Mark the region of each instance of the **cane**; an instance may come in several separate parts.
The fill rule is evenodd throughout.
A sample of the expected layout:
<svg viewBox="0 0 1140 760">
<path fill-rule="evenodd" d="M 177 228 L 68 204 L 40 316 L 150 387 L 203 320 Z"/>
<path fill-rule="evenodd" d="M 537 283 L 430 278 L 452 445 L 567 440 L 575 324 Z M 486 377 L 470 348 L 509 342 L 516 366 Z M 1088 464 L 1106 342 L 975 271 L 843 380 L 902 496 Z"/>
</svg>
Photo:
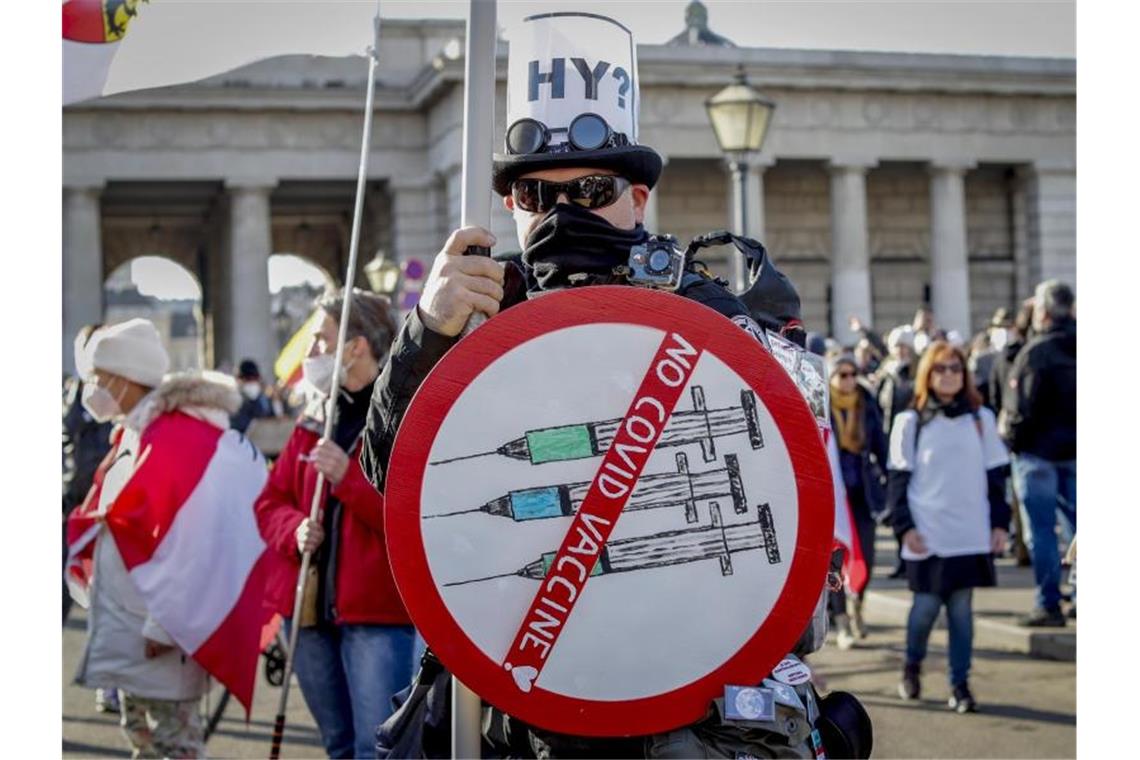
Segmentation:
<svg viewBox="0 0 1140 760">
<path fill-rule="evenodd" d="M 335 356 L 334 367 L 339 368 L 342 361 L 352 300 L 352 291 L 357 264 L 360 230 L 373 115 L 373 99 L 380 33 L 380 4 L 378 0 L 374 23 L 374 37 L 372 46 L 368 50 L 369 65 L 366 92 L 365 114 L 348 263 L 345 278 L 345 296 L 341 310 Z M 286 659 L 284 680 L 273 730 L 270 760 L 279 759 L 285 724 L 288 699 L 293 671 L 305 581 L 312 558 L 310 550 L 302 554 L 295 594 Z M 339 385 L 339 370 L 333 374 L 328 394 L 323 438 L 331 439 L 335 427 L 336 396 Z M 310 508 L 309 519 L 315 521 L 319 518 L 325 481 L 324 474 L 319 472 Z"/>
</svg>

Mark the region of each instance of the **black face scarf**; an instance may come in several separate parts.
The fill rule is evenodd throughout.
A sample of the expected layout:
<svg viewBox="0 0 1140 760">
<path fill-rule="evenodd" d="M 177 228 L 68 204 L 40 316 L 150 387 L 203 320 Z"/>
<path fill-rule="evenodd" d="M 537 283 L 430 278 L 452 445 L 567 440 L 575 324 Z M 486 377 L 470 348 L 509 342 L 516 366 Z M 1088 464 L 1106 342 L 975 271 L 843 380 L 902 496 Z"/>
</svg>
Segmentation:
<svg viewBox="0 0 1140 760">
<path fill-rule="evenodd" d="M 941 402 L 935 394 L 931 392 L 924 407 L 919 413 L 923 423 L 928 422 L 941 412 L 948 418 L 952 419 L 967 413 L 975 413 L 975 409 L 971 406 L 965 393 L 961 392 L 948 402 Z"/>
<path fill-rule="evenodd" d="M 646 242 L 649 235 L 640 223 L 632 230 L 620 230 L 598 215 L 577 205 L 560 203 L 556 205 L 528 235 L 522 255 L 522 262 L 531 269 L 541 291 L 574 285 L 614 283 L 613 269 L 618 266 L 627 264 L 632 246 Z"/>
</svg>

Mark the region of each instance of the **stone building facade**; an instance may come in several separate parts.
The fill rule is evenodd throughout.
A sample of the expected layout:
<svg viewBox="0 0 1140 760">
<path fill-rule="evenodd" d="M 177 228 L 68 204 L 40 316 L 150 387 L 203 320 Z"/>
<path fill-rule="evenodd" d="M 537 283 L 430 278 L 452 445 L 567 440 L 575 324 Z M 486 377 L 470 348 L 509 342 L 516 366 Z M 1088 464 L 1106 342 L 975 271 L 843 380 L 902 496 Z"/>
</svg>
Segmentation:
<svg viewBox="0 0 1140 760">
<path fill-rule="evenodd" d="M 731 226 L 733 189 L 702 104 L 743 65 L 749 80 L 778 106 L 763 152 L 750 162 L 749 229 L 799 288 L 807 328 L 848 338 L 847 317 L 853 313 L 881 330 L 910 319 L 918 304 L 931 303 L 939 324 L 965 332 L 981 327 L 995 308 L 1014 305 L 1040 279 L 1057 276 L 1075 285 L 1075 64 L 1074 60 L 747 48 L 701 43 L 702 35 L 689 32 L 665 45 L 640 45 L 641 139 L 667 160 L 660 184 L 651 195 L 647 226 L 681 238 Z M 120 264 L 138 255 L 166 255 L 190 271 L 202 286 L 206 361 L 210 365 L 250 356 L 269 367 L 278 348 L 271 324 L 266 260 L 275 252 L 305 257 L 340 281 L 347 259 L 367 65 L 364 59 L 289 56 L 265 60 L 200 82 L 108 97 L 63 110 L 64 367 L 71 368 L 71 339 L 82 324 L 103 318 L 102 282 Z M 459 219 L 463 82 L 463 21 L 426 20 L 384 23 L 360 264 L 379 253 L 402 260 L 430 260 Z M 518 249 L 512 221 L 495 199 L 492 229 L 504 249 Z M 496 134 L 503 134 L 507 44 L 499 46 Z M 713 251 L 712 267 L 729 276 L 728 250 Z"/>
</svg>

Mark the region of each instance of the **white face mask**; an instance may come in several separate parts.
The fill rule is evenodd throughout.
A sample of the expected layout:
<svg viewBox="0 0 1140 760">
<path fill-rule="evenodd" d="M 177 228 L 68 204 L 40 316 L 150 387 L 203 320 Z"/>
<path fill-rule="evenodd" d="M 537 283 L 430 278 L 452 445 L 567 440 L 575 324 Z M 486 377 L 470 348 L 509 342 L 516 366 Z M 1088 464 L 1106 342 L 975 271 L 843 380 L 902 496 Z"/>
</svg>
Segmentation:
<svg viewBox="0 0 1140 760">
<path fill-rule="evenodd" d="M 122 411 L 118 401 L 104 388 L 92 382 L 84 383 L 81 400 L 82 405 L 95 420 L 100 423 L 106 422 L 122 415 Z"/>
<path fill-rule="evenodd" d="M 259 383 L 255 382 L 247 382 L 242 384 L 241 388 L 241 392 L 244 397 L 252 401 L 257 399 L 261 394 L 261 387 Z"/>
<path fill-rule="evenodd" d="M 992 347 L 999 351 L 1003 349 L 1008 343 L 1008 332 L 1006 328 L 995 328 L 991 331 L 990 338 L 990 343 Z"/>
<path fill-rule="evenodd" d="M 302 375 L 304 380 L 324 395 L 328 395 L 330 391 L 334 369 L 335 357 L 331 354 L 321 354 L 316 356 L 308 357 L 302 363 Z M 338 385 L 344 385 L 347 378 L 347 370 L 346 366 L 340 366 Z"/>
</svg>

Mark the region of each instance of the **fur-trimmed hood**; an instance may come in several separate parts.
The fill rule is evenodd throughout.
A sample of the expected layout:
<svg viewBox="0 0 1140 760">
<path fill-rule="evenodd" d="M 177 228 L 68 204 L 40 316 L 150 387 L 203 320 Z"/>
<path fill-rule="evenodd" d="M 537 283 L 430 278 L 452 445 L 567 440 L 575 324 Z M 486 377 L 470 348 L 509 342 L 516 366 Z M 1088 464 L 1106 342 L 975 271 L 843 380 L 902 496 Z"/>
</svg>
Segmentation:
<svg viewBox="0 0 1140 760">
<path fill-rule="evenodd" d="M 241 396 L 235 379 L 228 375 L 213 371 L 185 371 L 166 375 L 160 385 L 146 397 L 127 418 L 126 424 L 141 431 L 160 415 L 168 412 L 181 411 L 218 424 L 224 419 L 227 426 L 229 416 L 237 412 L 241 405 Z"/>
</svg>

